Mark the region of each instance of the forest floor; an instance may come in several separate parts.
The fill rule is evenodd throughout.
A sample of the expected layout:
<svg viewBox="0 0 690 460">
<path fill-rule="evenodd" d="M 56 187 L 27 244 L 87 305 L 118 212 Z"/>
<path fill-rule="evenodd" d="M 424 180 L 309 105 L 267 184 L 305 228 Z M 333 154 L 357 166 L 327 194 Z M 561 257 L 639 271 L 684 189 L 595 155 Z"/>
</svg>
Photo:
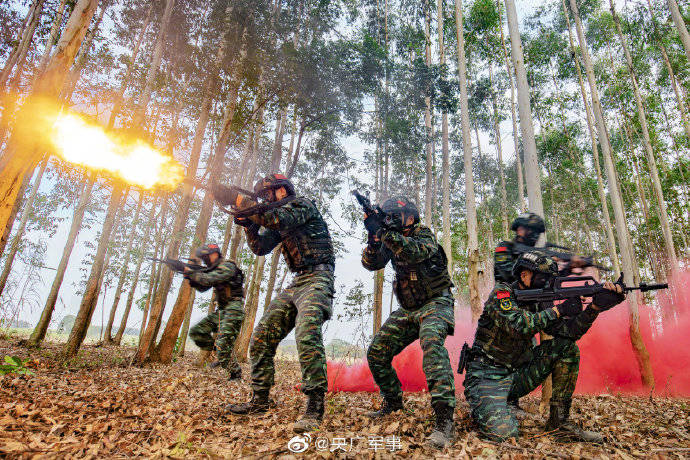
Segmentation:
<svg viewBox="0 0 690 460">
<path fill-rule="evenodd" d="M 171 366 L 128 367 L 132 349 L 124 348 L 84 346 L 77 358 L 64 363 L 57 359 L 58 345 L 48 345 L 39 350 L 28 351 L 11 338 L 0 342 L 0 357 L 17 356 L 32 360 L 27 364 L 33 373 L 28 375 L 11 374 L 0 376 L 0 457 L 98 458 L 159 457 L 188 458 L 278 458 L 323 457 L 370 458 L 376 457 L 451 458 L 468 457 L 501 458 L 690 458 L 690 400 L 609 395 L 576 396 L 574 419 L 582 425 L 602 432 L 607 439 L 603 445 L 563 442 L 542 430 L 543 420 L 538 414 L 521 421 L 521 439 L 513 443 L 496 444 L 479 439 L 470 422 L 466 402 L 461 399 L 456 410 L 457 439 L 452 447 L 442 452 L 434 452 L 425 447 L 424 442 L 433 425 L 428 393 L 405 394 L 406 412 L 373 423 L 363 413 L 378 403 L 378 395 L 367 393 L 328 394 L 326 415 L 321 430 L 312 434 L 306 453 L 292 453 L 287 446 L 298 447 L 299 439 L 293 439 L 292 423 L 300 414 L 306 398 L 294 388 L 300 381 L 298 363 L 277 361 L 277 382 L 272 394 L 277 406 L 266 414 L 247 416 L 226 415 L 222 409 L 227 403 L 246 400 L 250 395 L 245 369 L 245 381 L 230 383 L 222 370 L 194 367 L 195 355 L 190 353 Z M 528 396 L 525 408 L 534 414 L 538 412 L 538 396 Z"/>
</svg>

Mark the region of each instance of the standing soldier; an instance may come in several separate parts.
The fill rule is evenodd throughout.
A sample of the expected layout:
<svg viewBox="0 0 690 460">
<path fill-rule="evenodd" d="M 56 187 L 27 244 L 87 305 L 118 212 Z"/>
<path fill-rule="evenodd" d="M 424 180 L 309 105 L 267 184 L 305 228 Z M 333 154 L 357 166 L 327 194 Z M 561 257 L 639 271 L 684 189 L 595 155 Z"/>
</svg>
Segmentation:
<svg viewBox="0 0 690 460">
<path fill-rule="evenodd" d="M 267 255 L 279 244 L 288 267 L 295 275 L 292 283 L 275 297 L 264 313 L 252 335 L 250 351 L 252 370 L 252 399 L 247 403 L 227 405 L 229 412 L 239 414 L 266 412 L 269 405 L 269 392 L 274 383 L 274 357 L 279 344 L 294 328 L 296 332 L 296 343 L 302 374 L 302 390 L 308 397 L 305 414 L 293 426 L 294 431 L 300 433 L 319 428 L 324 412 L 324 396 L 327 390 L 326 361 L 322 335 L 322 324 L 331 317 L 334 292 L 334 250 L 327 225 L 314 203 L 309 199 L 296 196 L 294 186 L 283 174 L 272 174 L 257 182 L 254 188 L 255 194 L 266 202 L 262 204 L 251 203 L 247 197 L 225 192 L 221 186 L 214 192 L 216 199 L 224 204 L 234 205 L 244 210 L 242 218 L 237 218 L 236 223 L 245 227 L 247 243 L 256 255 Z"/>
<path fill-rule="evenodd" d="M 380 410 L 367 414 L 374 419 L 404 408 L 401 385 L 391 363 L 394 356 L 418 338 L 423 351 L 423 369 L 425 373 L 435 415 L 435 429 L 428 439 L 429 444 L 436 448 L 443 448 L 451 442 L 454 436 L 454 421 L 455 393 L 454 380 L 447 350 L 444 345 L 446 336 L 454 333 L 454 300 L 450 290 L 452 283 L 448 272 L 446 255 L 429 228 L 419 224 L 419 214 L 416 206 L 403 196 L 386 200 L 381 208 L 381 212 L 385 218 L 378 229 L 370 223 L 374 216 L 366 215 L 366 223 L 369 231 L 368 244 L 362 255 L 362 265 L 370 271 L 382 269 L 390 260 L 395 271 L 394 291 L 401 307 L 392 313 L 382 327 L 375 335 L 367 353 L 368 364 L 383 397 L 383 403 Z"/>
<path fill-rule="evenodd" d="M 192 287 L 202 292 L 214 287 L 219 311 L 211 313 L 190 329 L 190 337 L 201 350 L 211 351 L 214 347 L 214 340 L 212 334 L 217 332 L 216 346 L 219 365 L 228 371 L 230 380 L 241 379 L 241 368 L 234 353 L 234 343 L 240 331 L 244 318 L 243 302 L 244 296 L 243 285 L 244 277 L 243 273 L 234 262 L 223 258 L 217 244 L 208 244 L 195 250 L 195 256 L 203 261 L 207 268 L 206 270 L 194 271 L 187 267 L 184 272 Z"/>
<path fill-rule="evenodd" d="M 534 251 L 520 254 L 511 273 L 518 280 L 511 284 L 497 282 L 485 305 L 483 313 L 479 319 L 474 341 L 466 364 L 465 396 L 470 406 L 472 417 L 485 437 L 499 441 L 518 437 L 518 426 L 514 411 L 509 409 L 508 402 L 528 394 L 538 386 L 551 374 L 553 388 L 546 430 L 580 441 L 600 442 L 604 439 L 600 434 L 584 430 L 569 420 L 572 397 L 579 372 L 579 350 L 575 342 L 587 332 L 600 312 L 607 310 L 624 300 L 621 285 L 608 282 L 603 284 L 608 291 L 595 295 L 591 304 L 583 311 L 580 299 L 572 299 L 555 306 L 535 303 L 518 304 L 514 295 L 514 289 L 537 289 L 549 286 L 558 274 L 557 263 L 550 258 Z M 554 337 L 533 348 L 531 341 L 536 332 L 545 331 Z"/>
</svg>

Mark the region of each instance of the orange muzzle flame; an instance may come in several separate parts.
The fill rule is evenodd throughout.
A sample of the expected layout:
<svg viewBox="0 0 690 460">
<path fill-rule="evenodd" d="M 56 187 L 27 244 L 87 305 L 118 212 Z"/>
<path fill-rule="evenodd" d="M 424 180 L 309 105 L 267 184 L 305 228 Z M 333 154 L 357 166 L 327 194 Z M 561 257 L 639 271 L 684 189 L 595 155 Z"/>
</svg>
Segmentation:
<svg viewBox="0 0 690 460">
<path fill-rule="evenodd" d="M 126 182 L 147 189 L 159 187 L 174 187 L 182 181 L 184 174 L 183 166 L 173 158 L 167 155 L 140 139 L 120 137 L 108 132 L 101 126 L 94 124 L 75 114 L 62 112 L 55 115 L 49 141 L 53 146 L 57 155 L 68 162 L 89 168 L 110 173 Z"/>
</svg>

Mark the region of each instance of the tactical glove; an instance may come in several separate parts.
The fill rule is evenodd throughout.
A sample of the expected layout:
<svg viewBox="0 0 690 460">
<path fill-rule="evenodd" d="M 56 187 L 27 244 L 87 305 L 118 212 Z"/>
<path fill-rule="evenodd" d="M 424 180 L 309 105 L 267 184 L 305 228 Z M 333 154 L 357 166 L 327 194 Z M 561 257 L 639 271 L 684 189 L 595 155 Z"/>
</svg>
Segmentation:
<svg viewBox="0 0 690 460">
<path fill-rule="evenodd" d="M 380 240 L 376 238 L 376 234 L 370 233 L 369 233 L 367 241 L 369 247 L 374 248 L 372 249 L 377 249 L 381 247 L 382 243 Z"/>
<path fill-rule="evenodd" d="M 365 227 L 370 235 L 375 235 L 381 227 L 382 223 L 382 219 L 381 215 L 377 212 L 373 212 L 364 219 L 364 223 Z"/>
<path fill-rule="evenodd" d="M 574 317 L 582 312 L 582 303 L 580 298 L 570 298 L 555 307 L 559 313 L 560 317 Z"/>
<path fill-rule="evenodd" d="M 625 296 L 623 294 L 612 291 L 606 289 L 598 293 L 593 296 L 592 303 L 602 311 L 606 311 L 617 305 L 625 300 Z"/>
</svg>

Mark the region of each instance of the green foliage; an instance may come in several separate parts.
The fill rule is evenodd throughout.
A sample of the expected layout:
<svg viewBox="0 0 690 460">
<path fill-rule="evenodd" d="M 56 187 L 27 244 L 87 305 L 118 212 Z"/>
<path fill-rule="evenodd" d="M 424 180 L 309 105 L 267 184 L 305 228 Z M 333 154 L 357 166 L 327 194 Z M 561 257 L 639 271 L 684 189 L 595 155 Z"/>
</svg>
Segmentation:
<svg viewBox="0 0 690 460">
<path fill-rule="evenodd" d="M 0 364 L 0 375 L 14 374 L 27 375 L 32 375 L 35 373 L 26 367 L 26 363 L 30 361 L 29 359 L 23 360 L 22 358 L 15 356 L 4 356 L 4 364 Z"/>
</svg>

